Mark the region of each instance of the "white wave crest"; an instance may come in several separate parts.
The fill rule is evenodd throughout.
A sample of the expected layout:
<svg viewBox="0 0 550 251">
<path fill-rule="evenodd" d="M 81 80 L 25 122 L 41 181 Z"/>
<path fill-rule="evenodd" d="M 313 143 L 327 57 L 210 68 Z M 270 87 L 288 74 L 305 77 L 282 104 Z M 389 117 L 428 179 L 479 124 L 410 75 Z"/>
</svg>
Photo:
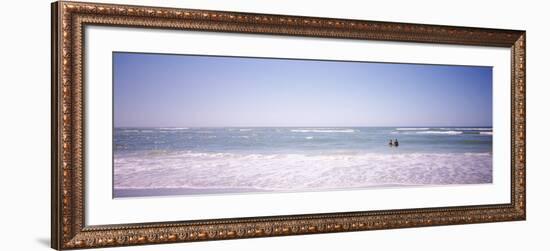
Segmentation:
<svg viewBox="0 0 550 251">
<path fill-rule="evenodd" d="M 411 131 L 424 130 L 428 130 L 431 128 L 397 128 L 394 130 L 401 131 Z"/>
<path fill-rule="evenodd" d="M 437 134 L 452 135 L 456 135 L 464 133 L 461 131 L 420 131 L 415 133 L 422 134 Z"/>
<path fill-rule="evenodd" d="M 310 132 L 321 133 L 353 133 L 356 131 L 353 129 L 338 129 L 334 128 L 336 129 L 292 129 L 291 132 L 310 133 Z"/>
<path fill-rule="evenodd" d="M 129 129 L 124 129 L 126 130 L 122 130 L 122 132 L 130 133 L 134 133 L 139 132 L 139 130 Z"/>
<path fill-rule="evenodd" d="M 488 128 L 462 127 L 422 127 L 424 128 L 416 127 L 406 127 L 402 128 L 397 128 L 394 130 L 401 131 L 415 131 L 434 130 L 453 131 L 492 131 L 492 128 Z"/>
<path fill-rule="evenodd" d="M 190 128 L 184 127 L 162 127 L 157 129 L 161 130 L 187 130 Z"/>
<path fill-rule="evenodd" d="M 434 128 L 432 129 L 447 130 L 452 130 L 469 131 L 492 131 L 492 128 L 472 128 L 467 127 L 459 128 L 451 127 L 449 128 Z"/>
<path fill-rule="evenodd" d="M 493 135 L 493 134 L 492 130 L 491 132 L 481 132 L 478 134 L 483 135 Z"/>
</svg>

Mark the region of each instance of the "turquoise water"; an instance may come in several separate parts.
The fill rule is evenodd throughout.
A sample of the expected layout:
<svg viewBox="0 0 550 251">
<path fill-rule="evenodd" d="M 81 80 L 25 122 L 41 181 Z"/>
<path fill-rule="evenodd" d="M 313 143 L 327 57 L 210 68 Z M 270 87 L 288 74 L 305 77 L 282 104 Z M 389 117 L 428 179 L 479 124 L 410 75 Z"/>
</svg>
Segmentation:
<svg viewBox="0 0 550 251">
<path fill-rule="evenodd" d="M 160 150 L 167 151 L 223 152 L 278 153 L 322 153 L 345 152 L 396 153 L 492 153 L 492 128 L 444 127 L 407 127 L 357 127 L 335 128 L 294 128 L 116 128 L 114 141 L 115 147 L 115 153 L 120 154 L 142 151 Z M 398 139 L 400 144 L 398 148 L 390 148 L 388 144 L 390 139 Z"/>
<path fill-rule="evenodd" d="M 182 196 L 192 189 L 194 194 L 206 194 L 210 191 L 268 191 L 314 191 L 330 189 L 364 188 L 386 186 L 421 185 L 477 184 L 492 183 L 492 127 L 355 127 L 321 128 L 317 127 L 265 128 L 230 127 L 226 128 L 114 128 L 114 190 L 136 190 L 132 196 L 139 196 L 141 190 L 147 191 L 146 197 L 154 194 L 163 195 L 163 191 L 181 189 Z M 390 139 L 398 139 L 400 147 L 392 147 L 388 145 Z"/>
</svg>

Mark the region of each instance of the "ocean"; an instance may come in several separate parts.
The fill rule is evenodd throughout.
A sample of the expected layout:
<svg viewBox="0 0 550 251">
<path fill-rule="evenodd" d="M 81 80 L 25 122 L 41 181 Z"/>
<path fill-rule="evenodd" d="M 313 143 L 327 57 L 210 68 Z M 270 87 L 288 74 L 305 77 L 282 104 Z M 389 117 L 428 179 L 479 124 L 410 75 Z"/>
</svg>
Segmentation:
<svg viewBox="0 0 550 251">
<path fill-rule="evenodd" d="M 214 128 L 114 128 L 114 151 L 113 169 L 114 185 L 114 197 L 128 197 L 178 195 L 192 195 L 230 193 L 318 191 L 340 189 L 363 189 L 375 187 L 392 187 L 430 185 L 486 184 L 492 182 L 492 128 L 488 127 L 287 127 L 236 127 Z M 389 147 L 389 139 L 398 139 L 399 147 Z"/>
</svg>

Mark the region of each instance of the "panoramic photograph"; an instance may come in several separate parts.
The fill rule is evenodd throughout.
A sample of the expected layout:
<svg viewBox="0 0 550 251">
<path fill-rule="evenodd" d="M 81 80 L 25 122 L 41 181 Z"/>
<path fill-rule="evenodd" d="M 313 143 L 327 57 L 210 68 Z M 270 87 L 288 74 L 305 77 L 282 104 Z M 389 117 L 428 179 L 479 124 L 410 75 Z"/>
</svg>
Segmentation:
<svg viewBox="0 0 550 251">
<path fill-rule="evenodd" d="M 492 67 L 293 59 L 113 52 L 113 198 L 295 192 L 388 188 L 399 188 L 491 184 L 493 180 L 492 155 L 493 128 Z"/>
</svg>

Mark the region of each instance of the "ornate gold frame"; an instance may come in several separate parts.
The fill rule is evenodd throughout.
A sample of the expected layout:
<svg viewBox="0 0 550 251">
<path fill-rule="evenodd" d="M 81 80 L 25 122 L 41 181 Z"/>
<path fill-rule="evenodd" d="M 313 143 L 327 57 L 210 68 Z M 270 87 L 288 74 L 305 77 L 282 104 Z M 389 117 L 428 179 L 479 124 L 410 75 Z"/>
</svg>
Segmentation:
<svg viewBox="0 0 550 251">
<path fill-rule="evenodd" d="M 61 249 L 86 248 L 242 238 L 399 228 L 521 220 L 526 219 L 526 185 L 525 181 L 526 117 L 525 89 L 526 85 L 526 56 L 525 31 L 490 29 L 336 19 L 181 9 L 69 2 L 57 2 L 52 4 L 52 179 L 52 248 Z M 249 33 L 334 38 L 493 46 L 510 48 L 512 52 L 511 67 L 511 115 L 511 154 L 511 204 L 505 204 L 357 212 L 223 219 L 96 226 L 85 226 L 84 181 L 84 125 L 83 62 L 83 30 L 86 25 L 100 25 L 207 31 Z"/>
</svg>

